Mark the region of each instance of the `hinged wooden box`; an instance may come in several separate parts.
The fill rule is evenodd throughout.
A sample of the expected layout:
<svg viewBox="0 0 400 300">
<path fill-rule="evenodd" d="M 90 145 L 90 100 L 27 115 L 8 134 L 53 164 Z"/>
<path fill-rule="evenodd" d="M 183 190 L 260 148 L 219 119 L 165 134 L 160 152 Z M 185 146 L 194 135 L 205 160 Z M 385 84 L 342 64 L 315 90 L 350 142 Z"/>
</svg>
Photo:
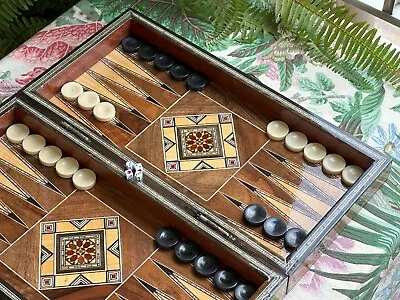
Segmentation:
<svg viewBox="0 0 400 300">
<path fill-rule="evenodd" d="M 33 103 L 62 117 L 79 145 L 97 162 L 96 170 L 103 181 L 109 176 L 116 188 L 126 190 L 126 205 L 120 213 L 129 215 L 131 202 L 151 208 L 151 214 L 163 218 L 163 225 L 175 225 L 187 237 L 199 243 L 202 248 L 220 258 L 224 264 L 233 268 L 259 288 L 253 297 L 259 299 L 279 298 L 288 292 L 336 235 L 384 180 L 391 162 L 389 158 L 309 112 L 250 77 L 134 11 L 128 11 L 86 42 L 28 86 L 19 96 L 24 103 Z M 351 188 L 343 184 L 339 175 L 326 175 L 321 165 L 307 162 L 302 153 L 289 151 L 284 142 L 271 140 L 266 132 L 266 125 L 273 120 L 280 120 L 286 123 L 292 131 L 299 131 L 307 136 L 309 142 L 318 142 L 326 148 L 328 153 L 341 155 L 348 165 L 356 165 L 365 170 L 363 174 Z M 286 250 L 282 239 L 272 240 L 264 234 L 261 226 L 249 226 L 243 219 L 243 212 L 250 204 L 260 204 L 267 210 L 268 216 L 277 216 L 284 220 L 289 228 L 299 228 L 307 232 L 307 237 L 296 250 Z M 129 53 L 121 47 L 121 41 L 130 34 L 150 45 L 150 50 L 167 55 L 187 70 L 209 78 L 203 91 L 190 90 L 187 84 L 169 71 L 160 71 L 151 58 L 146 60 L 146 53 Z M 112 103 L 117 114 L 110 122 L 99 122 L 91 111 L 83 110 L 76 101 L 66 101 L 60 93 L 62 86 L 71 80 L 79 83 L 86 90 L 98 93 L 102 102 Z M 144 168 L 143 182 L 129 184 L 123 181 L 125 162 L 129 160 L 142 163 Z M 229 292 L 209 296 L 228 297 Z M 198 145 L 202 148 L 191 148 L 194 139 Z M 162 287 L 152 286 L 157 291 L 165 292 Z M 136 185 L 138 192 L 133 192 L 131 185 Z"/>
</svg>

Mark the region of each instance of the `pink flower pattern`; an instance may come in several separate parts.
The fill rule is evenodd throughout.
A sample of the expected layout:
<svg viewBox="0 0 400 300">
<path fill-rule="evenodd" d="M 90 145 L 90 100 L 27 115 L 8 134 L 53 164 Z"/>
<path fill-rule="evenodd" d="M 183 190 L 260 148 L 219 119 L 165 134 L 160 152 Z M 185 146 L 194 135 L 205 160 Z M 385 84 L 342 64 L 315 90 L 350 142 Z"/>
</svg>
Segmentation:
<svg viewBox="0 0 400 300">
<path fill-rule="evenodd" d="M 76 47 L 103 27 L 105 25 L 100 22 L 93 22 L 93 23 L 73 25 L 69 25 L 51 29 L 45 29 L 34 36 L 26 42 L 9 54 L 8 58 L 16 60 L 16 64 L 21 66 L 32 65 L 32 69 L 28 72 L 14 71 L 13 74 L 14 81 L 8 78 L 4 79 L 0 79 L 0 98 L 9 96 L 15 93 L 24 86 L 41 74 L 48 68 L 63 58 Z"/>
<path fill-rule="evenodd" d="M 322 254 L 318 260 L 314 264 L 313 268 L 319 270 L 323 270 L 327 272 L 343 273 L 347 271 L 347 267 L 344 262 L 324 254 Z M 322 285 L 326 282 L 325 278 L 309 270 L 300 281 L 299 286 L 303 289 L 309 292 L 315 292 L 319 291 Z M 353 248 L 355 244 L 354 241 L 345 237 L 338 236 L 332 243 L 329 248 L 330 250 L 337 251 L 347 252 Z"/>
<path fill-rule="evenodd" d="M 45 30 L 37 34 L 31 39 L 11 53 L 10 57 L 28 62 L 32 64 L 44 66 L 50 66 L 61 59 L 76 47 L 103 27 L 102 23 L 96 22 L 90 24 L 65 26 L 53 29 Z"/>
<path fill-rule="evenodd" d="M 45 71 L 46 71 L 46 68 L 42 67 L 34 67 L 34 69 L 28 73 L 22 74 L 20 78 L 16 78 L 15 81 L 20 84 L 23 85 L 25 85 L 32 81 L 32 80 L 40 75 Z"/>
</svg>

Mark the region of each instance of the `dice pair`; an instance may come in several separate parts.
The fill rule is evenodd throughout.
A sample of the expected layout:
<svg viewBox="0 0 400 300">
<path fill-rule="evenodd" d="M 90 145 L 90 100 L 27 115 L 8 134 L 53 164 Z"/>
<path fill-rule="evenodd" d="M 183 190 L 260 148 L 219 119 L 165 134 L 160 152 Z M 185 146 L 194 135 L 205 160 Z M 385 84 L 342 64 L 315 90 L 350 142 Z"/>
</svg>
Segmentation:
<svg viewBox="0 0 400 300">
<path fill-rule="evenodd" d="M 127 161 L 125 167 L 125 176 L 127 180 L 133 180 L 133 179 L 140 182 L 143 178 L 143 167 L 141 163 L 136 163 L 132 161 Z"/>
</svg>

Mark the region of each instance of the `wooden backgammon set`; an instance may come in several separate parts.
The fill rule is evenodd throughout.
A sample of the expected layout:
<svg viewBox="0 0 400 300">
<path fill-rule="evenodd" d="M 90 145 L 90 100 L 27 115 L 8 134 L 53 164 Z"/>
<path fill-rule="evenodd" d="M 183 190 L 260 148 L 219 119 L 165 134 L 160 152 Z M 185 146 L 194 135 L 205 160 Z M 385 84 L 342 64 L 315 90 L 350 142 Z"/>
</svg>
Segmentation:
<svg viewBox="0 0 400 300">
<path fill-rule="evenodd" d="M 0 111 L 0 299 L 23 299 L 281 299 L 295 284 L 386 177 L 391 163 L 390 159 L 302 108 L 291 101 L 138 13 L 131 10 L 122 15 L 13 97 L 3 102 Z"/>
</svg>

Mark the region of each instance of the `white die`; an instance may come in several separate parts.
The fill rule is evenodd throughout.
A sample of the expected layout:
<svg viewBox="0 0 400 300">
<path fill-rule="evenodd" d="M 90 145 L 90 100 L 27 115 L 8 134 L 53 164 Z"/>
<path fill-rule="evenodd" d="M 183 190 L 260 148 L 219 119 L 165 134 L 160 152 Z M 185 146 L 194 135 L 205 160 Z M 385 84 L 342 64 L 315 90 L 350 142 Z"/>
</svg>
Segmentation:
<svg viewBox="0 0 400 300">
<path fill-rule="evenodd" d="M 135 179 L 138 181 L 142 181 L 143 179 L 143 171 L 136 171 L 134 175 Z"/>
<path fill-rule="evenodd" d="M 128 169 L 129 170 L 125 170 L 125 176 L 127 180 L 132 180 L 134 178 L 134 174 L 132 170 Z"/>
<path fill-rule="evenodd" d="M 143 172 L 143 167 L 141 163 L 136 163 L 134 167 L 136 172 Z"/>
<path fill-rule="evenodd" d="M 135 169 L 135 165 L 137 165 L 132 161 L 127 161 L 125 165 L 126 169 L 129 170 L 133 170 Z"/>
</svg>

